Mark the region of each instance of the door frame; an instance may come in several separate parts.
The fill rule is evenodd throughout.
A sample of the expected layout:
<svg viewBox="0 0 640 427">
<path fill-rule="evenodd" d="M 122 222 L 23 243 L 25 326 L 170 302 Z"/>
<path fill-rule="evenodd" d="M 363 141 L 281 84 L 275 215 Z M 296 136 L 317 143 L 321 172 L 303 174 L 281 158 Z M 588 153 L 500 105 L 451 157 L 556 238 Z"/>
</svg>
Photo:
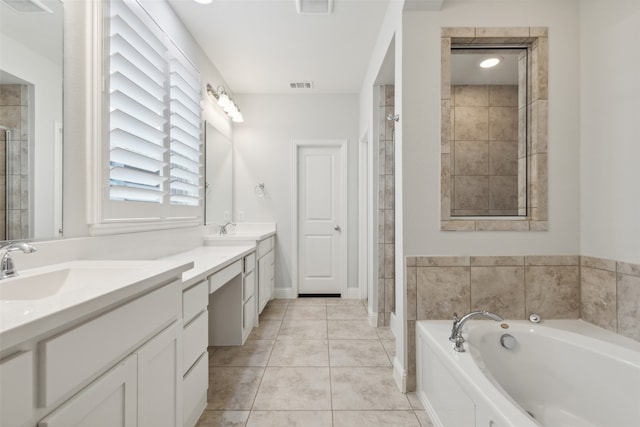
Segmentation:
<svg viewBox="0 0 640 427">
<path fill-rule="evenodd" d="M 341 250 L 345 257 L 344 268 L 344 278 L 341 290 L 341 297 L 347 297 L 348 287 L 349 266 L 348 259 L 348 196 L 348 139 L 294 139 L 292 142 L 292 187 L 293 191 L 292 204 L 292 223 L 293 227 L 292 234 L 292 298 L 297 298 L 299 291 L 299 281 L 298 272 L 299 252 L 298 195 L 298 173 L 299 149 L 303 147 L 336 147 L 340 148 L 340 154 L 342 162 L 342 177 L 340 185 L 344 190 L 342 196 L 342 202 L 343 208 L 341 213 L 340 224 L 343 238 L 341 244 Z"/>
</svg>

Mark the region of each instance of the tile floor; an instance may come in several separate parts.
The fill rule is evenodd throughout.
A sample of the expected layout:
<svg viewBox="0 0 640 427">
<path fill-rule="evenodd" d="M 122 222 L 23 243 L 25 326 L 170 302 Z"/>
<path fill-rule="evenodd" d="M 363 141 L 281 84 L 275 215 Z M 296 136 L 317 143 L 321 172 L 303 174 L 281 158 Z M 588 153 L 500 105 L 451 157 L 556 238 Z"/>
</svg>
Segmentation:
<svg viewBox="0 0 640 427">
<path fill-rule="evenodd" d="M 366 308 L 361 301 L 333 298 L 305 298 L 292 300 L 272 300 L 265 308 L 260 317 L 260 326 L 253 331 L 243 347 L 219 347 L 210 349 L 208 405 L 197 427 L 230 426 L 267 427 L 317 427 L 350 427 L 357 426 L 378 427 L 433 427 L 415 394 L 403 394 L 398 391 L 392 376 L 392 360 L 395 348 L 394 337 L 388 328 L 372 328 L 368 325 Z"/>
</svg>

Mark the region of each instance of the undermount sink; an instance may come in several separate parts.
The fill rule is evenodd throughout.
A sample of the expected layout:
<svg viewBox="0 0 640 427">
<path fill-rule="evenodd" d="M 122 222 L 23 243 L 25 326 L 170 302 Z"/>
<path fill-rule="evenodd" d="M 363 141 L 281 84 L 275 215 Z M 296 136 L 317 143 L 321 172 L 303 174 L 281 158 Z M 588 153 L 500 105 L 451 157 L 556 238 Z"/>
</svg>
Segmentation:
<svg viewBox="0 0 640 427">
<path fill-rule="evenodd" d="M 112 280 L 115 275 L 119 275 L 127 272 L 132 271 L 133 267 L 125 267 L 121 268 L 110 266 L 108 267 L 76 267 L 64 268 L 36 274 L 27 274 L 0 281 L 0 300 L 6 301 L 13 300 L 34 300 L 46 298 L 80 288 L 84 286 L 101 283 L 107 280 Z"/>
</svg>

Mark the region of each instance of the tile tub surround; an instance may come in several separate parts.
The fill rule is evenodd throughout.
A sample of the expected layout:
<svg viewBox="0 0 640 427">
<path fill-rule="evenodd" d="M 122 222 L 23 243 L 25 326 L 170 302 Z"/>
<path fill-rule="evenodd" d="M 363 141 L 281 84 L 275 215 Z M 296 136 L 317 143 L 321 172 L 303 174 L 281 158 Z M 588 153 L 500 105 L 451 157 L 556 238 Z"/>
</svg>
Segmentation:
<svg viewBox="0 0 640 427">
<path fill-rule="evenodd" d="M 415 390 L 415 320 L 448 320 L 455 311 L 460 315 L 470 311 L 482 309 L 495 312 L 507 319 L 525 319 L 532 313 L 538 313 L 543 319 L 579 318 L 633 339 L 640 341 L 640 265 L 583 256 L 508 256 L 406 257 L 407 321 L 407 334 L 409 361 L 408 372 L 408 390 Z"/>
<path fill-rule="evenodd" d="M 378 322 L 378 326 L 389 326 L 391 313 L 395 311 L 395 212 L 394 181 L 395 177 L 394 170 L 394 134 L 395 122 L 387 119 L 387 115 L 394 114 L 394 98 L 395 92 L 394 85 L 379 85 L 379 186 L 378 207 Z"/>
<path fill-rule="evenodd" d="M 356 425 L 379 426 L 433 427 L 415 394 L 403 394 L 399 392 L 392 376 L 393 336 L 388 327 L 372 328 L 368 325 L 366 306 L 360 301 L 326 298 L 307 298 L 290 300 L 271 300 L 265 309 L 272 313 L 267 320 L 260 316 L 260 326 L 253 330 L 245 346 L 210 348 L 208 406 L 198 423 L 198 427 L 221 426 L 257 426 L 351 427 Z"/>
</svg>

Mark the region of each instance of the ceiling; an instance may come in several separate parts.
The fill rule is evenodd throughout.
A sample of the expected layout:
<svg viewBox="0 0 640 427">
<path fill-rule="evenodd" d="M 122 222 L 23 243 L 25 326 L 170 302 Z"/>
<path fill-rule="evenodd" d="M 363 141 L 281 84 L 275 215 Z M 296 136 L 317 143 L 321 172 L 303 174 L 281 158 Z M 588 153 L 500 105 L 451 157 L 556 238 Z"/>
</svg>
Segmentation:
<svg viewBox="0 0 640 427">
<path fill-rule="evenodd" d="M 168 0 L 174 10 L 210 59 L 234 93 L 256 94 L 311 93 L 319 94 L 338 93 L 359 93 L 389 0 L 334 0 L 333 13 L 320 15 L 297 15 L 295 0 L 215 0 L 209 5 L 199 4 L 192 0 Z M 313 81 L 313 90 L 290 89 L 289 82 Z"/>
</svg>

